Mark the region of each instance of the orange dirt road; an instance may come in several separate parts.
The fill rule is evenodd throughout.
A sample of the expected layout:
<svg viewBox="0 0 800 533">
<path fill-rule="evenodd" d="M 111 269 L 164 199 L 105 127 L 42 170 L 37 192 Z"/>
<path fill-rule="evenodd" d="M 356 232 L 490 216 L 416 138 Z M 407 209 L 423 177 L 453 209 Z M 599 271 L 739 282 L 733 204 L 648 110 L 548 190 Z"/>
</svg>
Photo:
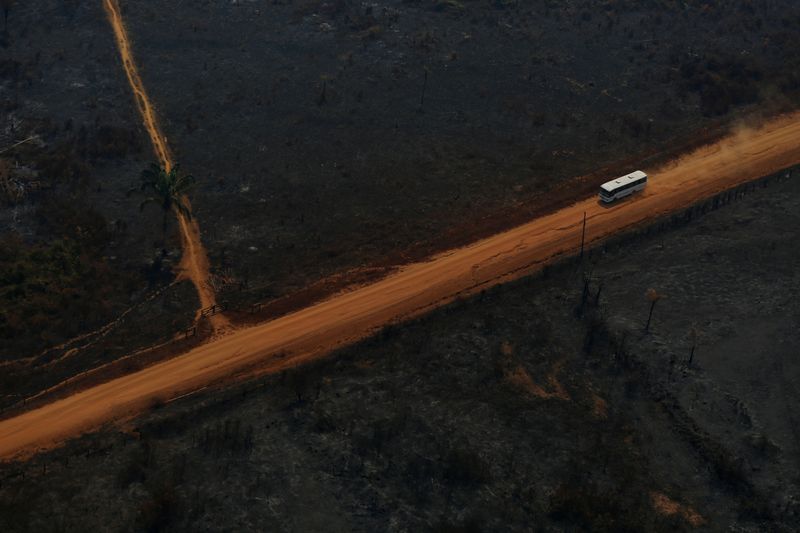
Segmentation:
<svg viewBox="0 0 800 533">
<path fill-rule="evenodd" d="M 736 185 L 800 163 L 800 112 L 771 122 L 755 130 L 742 130 L 718 143 L 703 148 L 654 171 L 645 191 L 609 207 L 600 206 L 594 197 L 498 235 L 438 255 L 425 262 L 410 264 L 380 281 L 334 296 L 320 303 L 263 324 L 232 333 L 175 358 L 81 392 L 10 419 L 0 421 L 0 458 L 22 458 L 104 424 L 134 415 L 157 401 L 166 401 L 210 385 L 230 376 L 272 372 L 294 365 L 361 338 L 389 323 L 413 317 L 462 295 L 532 272 L 559 254 L 574 252 L 580 243 L 583 212 L 587 213 L 587 243 L 684 207 L 703 198 Z"/>
<path fill-rule="evenodd" d="M 121 14 L 121 10 L 117 0 L 104 0 L 103 4 L 113 31 L 124 70 L 135 99 L 136 104 L 157 157 L 162 167 L 168 172 L 174 165 L 166 140 L 159 126 L 156 113 L 147 93 L 135 63 L 130 42 Z M 195 219 L 187 219 L 182 213 L 175 211 L 180 227 L 183 252 L 181 263 L 182 276 L 191 281 L 195 287 L 200 301 L 201 309 L 210 307 L 216 303 L 214 291 L 208 283 L 209 275 L 209 263 L 200 238 L 199 227 Z M 209 318 L 215 331 L 230 329 L 230 323 L 223 315 L 217 314 Z M 200 318 L 201 310 L 197 310 L 196 320 Z"/>
</svg>

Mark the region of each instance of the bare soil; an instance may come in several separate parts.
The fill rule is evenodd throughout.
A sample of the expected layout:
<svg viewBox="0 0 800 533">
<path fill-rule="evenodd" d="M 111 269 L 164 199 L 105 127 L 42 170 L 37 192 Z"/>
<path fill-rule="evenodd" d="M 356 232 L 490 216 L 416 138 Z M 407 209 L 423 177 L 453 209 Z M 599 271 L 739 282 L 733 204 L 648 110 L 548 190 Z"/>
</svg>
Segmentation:
<svg viewBox="0 0 800 533">
<path fill-rule="evenodd" d="M 744 130 L 715 144 L 702 148 L 652 173 L 644 192 L 611 206 L 592 198 L 465 247 L 444 252 L 429 260 L 409 265 L 379 281 L 347 291 L 286 316 L 217 338 L 168 360 L 0 422 L 0 457 L 13 457 L 36 448 L 47 447 L 147 406 L 152 399 L 167 400 L 222 382 L 233 376 L 274 373 L 305 362 L 372 335 L 389 324 L 407 321 L 454 300 L 538 270 L 560 257 L 577 253 L 584 242 L 590 247 L 616 234 L 640 227 L 669 215 L 671 220 L 690 220 L 707 207 L 766 184 L 775 174 L 756 181 L 748 181 L 769 169 L 782 173 L 789 163 L 800 163 L 800 147 L 795 143 L 800 129 L 796 113 L 777 119 L 757 130 Z M 585 232 L 580 221 L 586 220 Z"/>
<path fill-rule="evenodd" d="M 154 99 L 169 142 L 186 168 L 202 179 L 193 202 L 211 252 L 212 283 L 235 319 L 246 322 L 285 313 L 358 281 L 380 276 L 395 265 L 502 230 L 592 191 L 598 180 L 670 156 L 679 148 L 724 133 L 731 123 L 759 108 L 766 114 L 797 106 L 797 6 L 790 2 L 736 8 L 714 2 L 648 5 L 622 1 L 599 8 L 588 2 L 385 2 L 369 6 L 338 0 L 173 4 L 126 1 L 122 5 L 146 87 Z M 50 367 L 23 365 L 6 374 L 0 405 L 6 406 L 75 374 L 168 339 L 189 324 L 196 299 L 180 285 L 168 286 L 180 257 L 175 226 L 161 237 L 158 211 L 138 212 L 138 198 L 127 195 L 145 164 L 154 158 L 125 79 L 101 3 L 33 0 L 12 5 L 0 39 L 0 112 L 4 117 L 1 148 L 32 134 L 36 141 L 0 155 L 0 182 L 12 184 L 13 199 L 4 188 L 0 223 L 5 304 L 0 321 L 0 354 L 6 361 L 36 358 Z M 71 276 L 58 276 L 64 240 L 80 259 Z M 115 343 L 96 333 L 112 322 L 121 325 Z M 13 281 L 21 271 L 36 281 L 33 288 Z M 265 303 L 263 314 L 249 314 L 252 303 Z M 129 308 L 141 309 L 116 322 Z"/>
<path fill-rule="evenodd" d="M 536 276 L 497 288 L 342 351 L 327 360 L 229 390 L 201 393 L 167 405 L 154 405 L 151 415 L 130 422 L 123 433 L 113 430 L 85 437 L 23 464 L 6 464 L 0 489 L 0 517 L 12 532 L 47 527 L 75 528 L 203 530 L 244 529 L 301 531 L 526 531 L 531 529 L 603 531 L 748 530 L 793 531 L 800 525 L 796 427 L 797 334 L 799 257 L 796 246 L 800 181 L 777 180 L 693 221 L 673 220 L 606 244 L 579 261 L 571 260 Z M 648 288 L 660 294 L 647 332 Z"/>
</svg>

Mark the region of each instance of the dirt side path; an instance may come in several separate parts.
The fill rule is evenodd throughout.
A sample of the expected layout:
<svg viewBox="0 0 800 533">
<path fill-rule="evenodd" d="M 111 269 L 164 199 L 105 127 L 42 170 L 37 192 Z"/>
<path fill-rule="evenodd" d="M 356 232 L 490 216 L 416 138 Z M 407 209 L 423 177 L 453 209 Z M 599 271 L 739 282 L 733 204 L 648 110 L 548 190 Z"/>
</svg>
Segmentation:
<svg viewBox="0 0 800 533">
<path fill-rule="evenodd" d="M 134 96 L 140 114 L 156 155 L 162 167 L 168 172 L 174 165 L 166 139 L 158 123 L 156 112 L 149 98 L 135 63 L 130 43 L 121 14 L 121 10 L 117 0 L 104 0 L 103 4 L 109 19 L 126 76 Z M 176 212 L 180 227 L 183 255 L 180 267 L 182 271 L 181 275 L 190 280 L 196 289 L 202 308 L 207 308 L 216 304 L 216 296 L 208 283 L 209 275 L 209 264 L 206 252 L 201 242 L 199 228 L 196 220 L 186 218 L 183 214 Z M 224 330 L 230 328 L 230 323 L 222 314 L 216 314 L 209 318 L 215 330 Z M 197 311 L 197 319 L 199 319 L 201 310 Z"/>
<path fill-rule="evenodd" d="M 800 163 L 800 113 L 779 118 L 755 130 L 742 130 L 714 144 L 702 148 L 652 172 L 646 192 L 610 207 L 600 206 L 594 197 L 468 246 L 439 254 L 428 261 L 411 264 L 378 282 L 342 294 L 270 322 L 242 330 L 167 361 L 89 389 L 0 423 L 0 457 L 9 458 L 31 453 L 115 419 L 132 415 L 157 401 L 165 401 L 209 385 L 234 374 L 276 371 L 299 363 L 366 336 L 381 326 L 418 315 L 457 297 L 531 272 L 556 256 L 574 251 L 580 244 L 582 217 L 587 214 L 586 243 L 594 242 L 613 233 L 683 208 L 698 200 L 741 183 Z"/>
</svg>

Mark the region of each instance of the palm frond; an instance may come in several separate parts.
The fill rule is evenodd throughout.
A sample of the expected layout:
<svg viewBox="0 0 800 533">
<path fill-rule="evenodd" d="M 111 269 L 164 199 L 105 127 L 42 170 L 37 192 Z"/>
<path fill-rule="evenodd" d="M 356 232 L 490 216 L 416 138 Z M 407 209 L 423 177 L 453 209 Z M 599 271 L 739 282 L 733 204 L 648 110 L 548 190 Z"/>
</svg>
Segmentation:
<svg viewBox="0 0 800 533">
<path fill-rule="evenodd" d="M 155 163 L 151 163 L 149 167 L 145 169 L 141 172 L 141 176 L 143 180 L 150 181 L 156 181 L 163 172 L 163 170 L 160 166 Z"/>
<path fill-rule="evenodd" d="M 139 207 L 140 211 L 143 211 L 145 207 L 149 204 L 153 203 L 160 204 L 160 200 L 156 197 L 150 196 L 141 201 Z"/>
<path fill-rule="evenodd" d="M 174 208 L 183 216 L 188 220 L 191 220 L 193 217 L 192 213 L 191 208 L 187 206 L 184 202 L 179 202 L 174 204 Z"/>
<path fill-rule="evenodd" d="M 180 165 L 176 163 L 169 171 L 154 163 L 141 172 L 139 192 L 147 195 L 140 206 L 142 210 L 147 203 L 158 203 L 166 215 L 169 211 L 173 210 L 189 219 L 192 218 L 191 208 L 184 198 L 185 193 L 195 185 L 196 181 L 192 174 L 180 174 Z"/>
</svg>

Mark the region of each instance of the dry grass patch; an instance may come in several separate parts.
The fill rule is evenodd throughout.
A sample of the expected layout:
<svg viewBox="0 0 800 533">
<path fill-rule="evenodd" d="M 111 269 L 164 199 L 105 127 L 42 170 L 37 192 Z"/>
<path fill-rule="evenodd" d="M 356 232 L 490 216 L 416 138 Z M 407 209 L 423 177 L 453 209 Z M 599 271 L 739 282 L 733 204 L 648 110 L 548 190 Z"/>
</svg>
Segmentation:
<svg viewBox="0 0 800 533">
<path fill-rule="evenodd" d="M 680 516 L 687 522 L 694 527 L 698 527 L 705 524 L 706 520 L 690 506 L 679 503 L 662 493 L 653 491 L 650 493 L 652 506 L 657 512 L 665 516 Z"/>
<path fill-rule="evenodd" d="M 555 363 L 546 379 L 547 383 L 547 388 L 536 383 L 530 374 L 518 360 L 514 356 L 514 348 L 509 342 L 503 342 L 500 349 L 505 378 L 513 385 L 529 394 L 542 399 L 550 399 L 555 398 L 567 401 L 571 398 L 563 386 L 558 380 L 557 375 L 560 371 L 564 363 L 563 360 Z"/>
</svg>

